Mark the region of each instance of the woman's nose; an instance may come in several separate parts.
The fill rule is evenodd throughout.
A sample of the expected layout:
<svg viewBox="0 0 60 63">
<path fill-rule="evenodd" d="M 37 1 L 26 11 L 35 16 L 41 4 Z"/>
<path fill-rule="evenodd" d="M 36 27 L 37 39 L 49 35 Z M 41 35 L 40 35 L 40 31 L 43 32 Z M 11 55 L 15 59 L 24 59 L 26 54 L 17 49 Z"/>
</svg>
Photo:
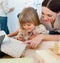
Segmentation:
<svg viewBox="0 0 60 63">
<path fill-rule="evenodd" d="M 42 19 L 46 22 L 48 22 L 48 17 L 46 16 Z"/>
</svg>

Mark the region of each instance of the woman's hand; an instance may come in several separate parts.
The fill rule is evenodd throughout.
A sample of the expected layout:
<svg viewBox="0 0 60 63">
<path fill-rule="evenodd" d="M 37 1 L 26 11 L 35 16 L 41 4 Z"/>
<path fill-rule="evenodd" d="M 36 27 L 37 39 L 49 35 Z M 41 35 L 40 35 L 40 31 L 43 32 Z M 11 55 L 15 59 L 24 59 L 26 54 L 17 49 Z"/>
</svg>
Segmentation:
<svg viewBox="0 0 60 63">
<path fill-rule="evenodd" d="M 29 46 L 27 47 L 31 48 L 35 48 L 40 44 L 44 37 L 45 36 L 41 34 L 32 39 L 24 42 L 25 43 L 29 44 Z"/>
</svg>

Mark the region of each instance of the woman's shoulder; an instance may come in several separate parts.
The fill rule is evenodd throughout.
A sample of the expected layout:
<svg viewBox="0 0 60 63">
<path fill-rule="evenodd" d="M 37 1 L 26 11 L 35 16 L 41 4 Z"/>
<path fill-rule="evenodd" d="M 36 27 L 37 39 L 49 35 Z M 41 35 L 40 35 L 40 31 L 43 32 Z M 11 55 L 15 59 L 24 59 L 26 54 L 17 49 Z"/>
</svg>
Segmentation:
<svg viewBox="0 0 60 63">
<path fill-rule="evenodd" d="M 55 21 L 54 25 L 54 29 L 60 30 L 60 15 L 58 15 Z"/>
</svg>

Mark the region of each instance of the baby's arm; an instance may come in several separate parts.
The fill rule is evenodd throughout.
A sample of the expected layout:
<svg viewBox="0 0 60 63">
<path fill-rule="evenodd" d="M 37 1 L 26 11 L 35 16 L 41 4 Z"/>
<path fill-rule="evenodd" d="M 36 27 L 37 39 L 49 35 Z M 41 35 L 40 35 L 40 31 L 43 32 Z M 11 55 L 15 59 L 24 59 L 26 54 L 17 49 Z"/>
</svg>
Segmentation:
<svg viewBox="0 0 60 63">
<path fill-rule="evenodd" d="M 8 37 L 12 37 L 17 35 L 19 31 L 20 30 L 16 30 L 16 31 L 9 34 L 8 33 Z"/>
</svg>

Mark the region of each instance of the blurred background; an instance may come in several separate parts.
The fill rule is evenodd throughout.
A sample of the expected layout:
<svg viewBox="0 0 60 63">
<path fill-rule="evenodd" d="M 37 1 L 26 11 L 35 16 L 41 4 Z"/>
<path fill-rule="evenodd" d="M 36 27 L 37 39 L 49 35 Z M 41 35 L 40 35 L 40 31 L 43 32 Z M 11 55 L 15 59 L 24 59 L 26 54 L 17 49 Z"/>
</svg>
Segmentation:
<svg viewBox="0 0 60 63">
<path fill-rule="evenodd" d="M 40 9 L 41 5 L 41 4 L 43 0 L 37 0 L 34 2 L 34 0 L 8 0 L 8 7 L 11 8 L 9 7 L 14 7 L 14 11 L 10 13 L 8 13 L 8 25 L 9 31 L 10 33 L 14 31 L 19 28 L 18 19 L 17 15 L 21 12 L 23 8 L 30 6 L 31 6 L 38 9 L 37 13 L 38 12 L 40 15 L 41 11 L 41 7 Z M 37 4 L 38 1 L 41 2 Z"/>
</svg>

